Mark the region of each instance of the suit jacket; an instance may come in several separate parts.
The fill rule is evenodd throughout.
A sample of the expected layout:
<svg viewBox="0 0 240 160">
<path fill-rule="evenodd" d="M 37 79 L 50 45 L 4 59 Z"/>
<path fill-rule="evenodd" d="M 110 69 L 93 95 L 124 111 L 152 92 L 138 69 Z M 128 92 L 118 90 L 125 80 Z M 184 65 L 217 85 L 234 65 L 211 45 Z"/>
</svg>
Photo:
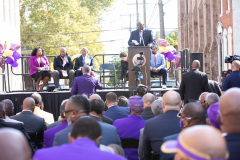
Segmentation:
<svg viewBox="0 0 240 160">
<path fill-rule="evenodd" d="M 207 92 L 209 91 L 208 82 L 208 78 L 206 74 L 202 72 L 197 69 L 194 69 L 189 72 L 183 74 L 179 92 L 180 92 L 181 97 L 185 104 L 189 102 L 194 102 L 194 101 L 199 99 L 199 95 L 200 96 L 202 92 Z"/>
<path fill-rule="evenodd" d="M 84 75 L 77 77 L 75 77 L 72 89 L 71 90 L 71 94 L 74 95 L 80 94 L 80 95 L 82 94 L 86 94 L 89 98 L 92 94 L 96 94 L 96 89 L 102 89 L 103 86 L 102 85 L 98 79 L 88 74 L 84 74 Z"/>
<path fill-rule="evenodd" d="M 20 114 L 9 117 L 11 118 L 20 121 L 24 123 L 24 126 L 31 139 L 32 145 L 35 149 L 37 149 L 42 148 L 43 142 L 43 133 L 46 129 L 47 127 L 45 122 L 43 118 L 40 117 L 35 115 L 30 111 L 22 111 Z"/>
<path fill-rule="evenodd" d="M 59 121 L 55 121 L 55 122 L 48 125 L 47 128 L 48 129 L 54 128 L 55 127 L 61 124 L 62 122 L 60 119 Z"/>
<path fill-rule="evenodd" d="M 85 66 L 84 65 L 83 60 L 83 56 L 82 55 L 78 57 L 77 57 L 75 61 L 75 64 L 74 69 L 77 70 L 81 67 Z M 90 59 L 90 63 L 89 66 L 90 66 L 92 71 L 94 71 L 94 62 L 92 57 L 88 55 L 87 56 L 86 54 L 85 59 L 87 58 Z"/>
<path fill-rule="evenodd" d="M 141 113 L 141 117 L 145 120 L 147 120 L 153 118 L 154 116 L 152 112 L 151 107 L 147 107 L 149 108 L 145 108 L 143 112 Z"/>
<path fill-rule="evenodd" d="M 64 160 L 68 159 L 75 160 L 83 159 L 96 160 L 124 160 L 124 158 L 116 154 L 113 154 L 105 151 L 101 151 L 95 142 L 87 138 L 81 138 L 76 140 L 70 144 L 66 144 L 61 146 L 48 148 L 39 150 L 34 155 L 33 159 L 38 160 L 54 160 L 52 159 Z"/>
<path fill-rule="evenodd" d="M 215 93 L 220 97 L 222 93 L 220 88 L 217 82 L 213 80 L 208 80 L 209 88 L 209 92 L 211 92 Z"/>
<path fill-rule="evenodd" d="M 139 31 L 138 29 L 136 30 L 131 32 L 131 33 L 128 43 L 129 46 L 132 46 L 132 40 L 136 40 L 139 44 L 139 46 L 144 46 L 145 43 L 145 47 L 146 46 L 149 44 L 151 44 L 155 42 L 153 36 L 152 30 L 144 29 L 143 32 L 143 36 L 144 44 L 142 40 L 141 39 L 141 44 L 140 41 Z"/>
<path fill-rule="evenodd" d="M 104 115 L 110 118 L 114 121 L 117 119 L 119 119 L 127 117 L 130 115 L 129 108 L 130 107 L 120 107 L 117 105 L 113 105 L 115 106 L 110 106 L 112 107 L 108 108 L 108 110 L 104 112 Z"/>
<path fill-rule="evenodd" d="M 52 147 L 53 145 L 54 138 L 56 133 L 62 130 L 68 126 L 68 125 L 67 121 L 63 121 L 61 124 L 55 127 L 48 130 L 44 131 L 44 139 L 43 148 Z"/>
<path fill-rule="evenodd" d="M 110 118 L 104 115 L 102 117 L 102 121 L 104 122 L 112 125 L 113 124 L 113 120 Z"/>
<path fill-rule="evenodd" d="M 54 122 L 53 114 L 50 113 L 42 110 L 41 111 L 40 107 L 35 106 L 34 113 L 36 115 L 42 118 L 44 118 L 44 119 L 46 123 L 46 125 L 48 125 Z"/>
<path fill-rule="evenodd" d="M 37 60 L 39 58 L 36 56 L 31 56 L 29 60 L 30 74 L 31 75 L 35 74 L 37 72 L 37 68 L 40 67 L 40 66 Z M 47 57 L 43 56 L 41 56 L 41 63 L 42 67 L 49 66 L 49 63 Z"/>
<path fill-rule="evenodd" d="M 99 118 L 99 123 L 101 127 L 102 131 L 102 139 L 99 143 L 104 145 L 115 144 L 121 145 L 121 142 L 119 137 L 117 131 L 116 127 L 113 126 L 102 122 L 101 123 Z M 55 138 L 54 141 L 53 146 L 58 146 L 64 144 L 69 143 L 68 134 L 71 133 L 72 127 L 73 129 L 73 124 L 70 125 L 61 131 L 55 134 Z"/>
<path fill-rule="evenodd" d="M 73 69 L 73 62 L 70 56 L 69 57 L 67 53 L 66 56 L 68 60 L 68 61 L 63 68 L 62 64 L 63 66 L 63 61 L 60 55 L 56 56 L 54 59 L 54 70 L 59 70 L 57 71 L 64 70 L 68 70 L 68 71 L 72 69 Z"/>
<path fill-rule="evenodd" d="M 229 160 L 239 160 L 240 158 L 240 135 L 239 133 L 237 134 L 227 134 L 225 137 L 226 140 L 229 153 Z"/>
<path fill-rule="evenodd" d="M 162 114 L 157 116 L 151 119 L 147 120 L 144 128 L 143 141 L 144 159 L 151 159 L 151 151 L 153 151 L 153 155 L 159 158 L 160 148 L 162 144 L 163 138 L 170 135 L 175 134 L 180 132 L 181 130 L 179 123 L 179 118 L 177 117 L 178 111 L 174 110 L 170 110 Z"/>
<path fill-rule="evenodd" d="M 160 152 L 160 159 L 158 160 L 174 160 L 175 154 L 176 153 L 171 153 L 167 154 L 169 153 L 165 153 L 161 151 Z M 169 140 L 177 140 L 179 133 L 172 135 L 165 137 L 164 136 L 163 143 L 164 143 Z"/>
</svg>

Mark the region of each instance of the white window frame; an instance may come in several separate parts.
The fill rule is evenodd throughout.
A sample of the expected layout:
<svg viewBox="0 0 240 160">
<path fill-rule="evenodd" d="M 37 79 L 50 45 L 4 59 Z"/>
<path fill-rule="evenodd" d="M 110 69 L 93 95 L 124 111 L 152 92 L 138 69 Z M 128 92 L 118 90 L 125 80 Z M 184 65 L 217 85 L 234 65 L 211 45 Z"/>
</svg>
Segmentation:
<svg viewBox="0 0 240 160">
<path fill-rule="evenodd" d="M 230 0 L 227 0 L 227 9 L 226 14 L 230 13 L 230 7 L 231 9 L 230 2 L 231 4 Z"/>
<path fill-rule="evenodd" d="M 224 16 L 223 15 L 223 0 L 220 0 L 220 17 Z"/>
</svg>

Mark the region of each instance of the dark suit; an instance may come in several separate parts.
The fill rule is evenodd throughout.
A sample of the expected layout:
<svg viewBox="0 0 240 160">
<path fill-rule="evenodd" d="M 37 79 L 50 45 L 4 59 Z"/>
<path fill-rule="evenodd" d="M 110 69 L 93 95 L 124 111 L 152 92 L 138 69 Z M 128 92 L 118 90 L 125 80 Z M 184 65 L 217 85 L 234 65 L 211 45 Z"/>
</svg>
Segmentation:
<svg viewBox="0 0 240 160">
<path fill-rule="evenodd" d="M 96 94 L 96 89 L 102 89 L 102 85 L 98 79 L 88 74 L 84 74 L 84 75 L 75 78 L 74 81 L 73 88 L 72 86 L 71 93 L 73 95 L 79 95 L 86 94 L 89 98 L 92 94 Z"/>
<path fill-rule="evenodd" d="M 170 135 L 175 134 L 180 132 L 181 130 L 179 123 L 179 118 L 177 117 L 178 111 L 176 110 L 170 110 L 162 114 L 157 116 L 151 119 L 147 120 L 144 128 L 143 141 L 143 145 L 144 159 L 150 160 L 153 155 L 153 160 L 154 159 L 159 159 L 160 148 L 162 144 L 163 138 Z M 153 154 L 152 156 L 151 153 L 153 150 Z"/>
<path fill-rule="evenodd" d="M 54 128 L 55 127 L 61 124 L 62 122 L 60 119 L 59 121 L 55 121 L 55 122 L 48 125 L 47 128 L 48 129 Z"/>
<path fill-rule="evenodd" d="M 105 111 L 104 115 L 110 118 L 114 121 L 114 120 L 124 118 L 129 116 L 130 115 L 129 108 L 130 107 L 120 107 L 117 105 L 113 105 L 115 106 L 111 106 L 110 109 L 109 107 L 107 111 Z"/>
<path fill-rule="evenodd" d="M 102 117 L 102 121 L 104 122 L 112 125 L 113 124 L 113 120 L 110 118 L 104 115 Z"/>
<path fill-rule="evenodd" d="M 194 69 L 189 72 L 183 74 L 182 79 L 181 85 L 180 86 L 180 90 L 179 92 L 181 96 L 181 99 L 185 101 L 184 102 L 185 104 L 189 102 L 194 102 L 194 101 L 199 99 L 199 95 L 200 96 L 202 92 L 208 92 L 209 90 L 208 82 L 208 78 L 206 74 L 202 72 L 197 69 Z"/>
<path fill-rule="evenodd" d="M 165 153 L 161 151 L 160 152 L 160 156 L 159 160 L 174 160 L 175 154 L 176 153 L 171 153 L 167 154 L 169 153 Z M 165 137 L 164 136 L 163 143 L 164 143 L 169 140 L 177 140 L 179 133 L 172 135 Z"/>
<path fill-rule="evenodd" d="M 215 93 L 220 97 L 222 93 L 221 94 L 221 90 L 219 86 L 217 81 L 212 80 L 208 80 L 209 88 L 209 92 L 211 92 Z"/>
<path fill-rule="evenodd" d="M 43 142 L 43 134 L 44 132 L 47 128 L 46 124 L 44 119 L 40 117 L 35 115 L 30 111 L 22 111 L 20 114 L 9 117 L 11 118 L 20 121 L 24 123 L 24 126 L 31 139 L 32 145 L 33 146 L 37 149 L 42 148 Z"/>
<path fill-rule="evenodd" d="M 89 59 L 90 59 L 90 64 L 86 64 L 83 60 L 83 56 L 82 55 L 78 57 L 77 57 L 75 61 L 75 65 L 74 68 L 76 71 L 76 77 L 83 75 L 82 74 L 82 70 L 79 70 L 79 68 L 84 66 L 85 65 L 89 65 L 90 66 L 92 71 L 94 71 L 94 62 L 92 57 L 88 55 L 85 56 L 85 60 L 86 58 Z"/>
<path fill-rule="evenodd" d="M 227 145 L 229 153 L 229 160 L 239 160 L 240 158 L 240 134 L 228 134 L 225 136 L 226 142 L 227 140 Z"/>
<path fill-rule="evenodd" d="M 141 116 L 143 120 L 147 120 L 153 118 L 154 116 L 152 112 L 151 107 L 147 107 L 149 108 L 145 108 L 143 112 L 142 111 Z"/>
<path fill-rule="evenodd" d="M 144 42 L 143 44 L 142 38 L 141 40 L 141 44 L 140 41 L 139 31 L 138 29 L 136 30 L 131 32 L 131 33 L 128 43 L 129 46 L 132 46 L 132 40 L 136 40 L 139 44 L 138 46 L 144 46 L 145 43 L 145 47 L 146 46 L 149 44 L 155 43 L 154 42 L 154 40 L 153 35 L 151 30 L 145 29 L 143 31 L 143 38 Z"/>
</svg>

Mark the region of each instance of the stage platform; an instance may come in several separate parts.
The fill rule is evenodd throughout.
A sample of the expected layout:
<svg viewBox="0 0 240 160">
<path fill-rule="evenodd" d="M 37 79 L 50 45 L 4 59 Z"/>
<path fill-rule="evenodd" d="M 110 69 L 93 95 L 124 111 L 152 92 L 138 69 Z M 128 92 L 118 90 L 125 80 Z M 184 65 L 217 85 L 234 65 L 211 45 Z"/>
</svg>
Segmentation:
<svg viewBox="0 0 240 160">
<path fill-rule="evenodd" d="M 58 117 L 60 112 L 59 109 L 61 103 L 64 99 L 68 99 L 71 95 L 70 91 L 61 91 L 57 92 L 39 92 L 39 94 L 41 94 L 44 105 L 44 110 L 49 112 L 54 114 L 54 118 L 56 121 Z M 5 99 L 11 99 L 14 104 L 14 112 L 16 113 L 21 112 L 22 109 L 21 108 L 22 103 L 25 98 L 31 96 L 31 94 L 34 92 L 13 92 L 11 93 L 0 93 L 0 101 L 4 100 Z M 108 92 L 115 92 L 119 98 L 120 95 L 121 96 L 125 96 L 128 98 L 131 96 L 136 94 L 136 91 L 130 91 L 127 89 L 105 89 L 101 90 L 97 90 L 97 92 L 102 98 L 105 102 L 105 97 Z M 148 92 L 152 93 L 158 97 L 163 95 L 166 91 L 171 90 L 179 91 L 179 88 L 170 87 L 166 89 L 158 88 L 150 88 L 152 89 Z"/>
</svg>

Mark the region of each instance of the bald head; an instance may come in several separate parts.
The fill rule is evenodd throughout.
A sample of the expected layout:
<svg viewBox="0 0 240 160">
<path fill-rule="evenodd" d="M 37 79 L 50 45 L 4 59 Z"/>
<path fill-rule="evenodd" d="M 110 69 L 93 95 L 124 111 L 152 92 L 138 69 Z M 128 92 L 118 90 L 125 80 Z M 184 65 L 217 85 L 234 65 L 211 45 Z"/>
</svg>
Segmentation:
<svg viewBox="0 0 240 160">
<path fill-rule="evenodd" d="M 238 71 L 240 68 L 240 61 L 238 60 L 234 60 L 232 63 L 232 71 Z"/>
<path fill-rule="evenodd" d="M 212 105 L 217 102 L 219 102 L 219 96 L 215 93 L 209 93 L 206 95 L 205 102 L 205 106 L 207 110 L 211 105 Z"/>
<path fill-rule="evenodd" d="M 88 75 L 91 71 L 91 70 L 90 66 L 86 65 L 82 68 L 82 70 L 83 74 L 88 73 Z"/>
<path fill-rule="evenodd" d="M 221 134 L 221 132 L 214 128 L 206 125 L 197 125 L 192 127 L 191 127 L 184 130 L 180 133 L 179 138 L 181 140 L 185 143 L 186 146 L 197 151 L 209 156 L 212 159 L 222 159 L 226 158 L 227 153 L 227 149 L 226 142 L 224 138 Z"/>
<path fill-rule="evenodd" d="M 165 112 L 168 110 L 179 110 L 181 105 L 182 105 L 181 98 L 179 93 L 175 91 L 168 91 L 165 93 L 164 94 L 162 98 L 162 102 L 164 111 Z"/>
<path fill-rule="evenodd" d="M 24 99 L 22 107 L 23 110 L 29 110 L 34 111 L 35 106 L 35 102 L 33 98 L 29 97 L 28 97 Z"/>
<path fill-rule="evenodd" d="M 96 94 L 92 94 L 89 98 L 89 102 L 90 101 L 93 99 L 101 99 L 100 95 Z"/>
<path fill-rule="evenodd" d="M 198 60 L 194 60 L 192 63 L 192 69 L 199 69 L 200 67 L 200 61 Z"/>
<path fill-rule="evenodd" d="M 149 93 L 148 93 L 144 95 L 143 98 L 144 106 L 144 110 L 146 108 L 150 108 L 155 99 L 155 96 L 153 94 Z"/>
<path fill-rule="evenodd" d="M 31 153 L 29 145 L 23 134 L 19 131 L 15 129 L 9 128 L 4 128 L 0 130 L 0 159 L 3 160 L 27 160 L 31 159 Z"/>
<path fill-rule="evenodd" d="M 200 101 L 202 106 L 205 106 L 205 98 L 208 93 L 209 92 L 204 92 L 200 95 L 199 99 Z"/>
<path fill-rule="evenodd" d="M 228 90 L 221 96 L 219 103 L 219 108 L 221 113 L 220 115 L 221 117 L 222 115 L 220 124 L 222 131 L 230 134 L 231 133 L 240 133 L 240 111 L 240 89 L 238 88 L 232 88 Z"/>
</svg>

